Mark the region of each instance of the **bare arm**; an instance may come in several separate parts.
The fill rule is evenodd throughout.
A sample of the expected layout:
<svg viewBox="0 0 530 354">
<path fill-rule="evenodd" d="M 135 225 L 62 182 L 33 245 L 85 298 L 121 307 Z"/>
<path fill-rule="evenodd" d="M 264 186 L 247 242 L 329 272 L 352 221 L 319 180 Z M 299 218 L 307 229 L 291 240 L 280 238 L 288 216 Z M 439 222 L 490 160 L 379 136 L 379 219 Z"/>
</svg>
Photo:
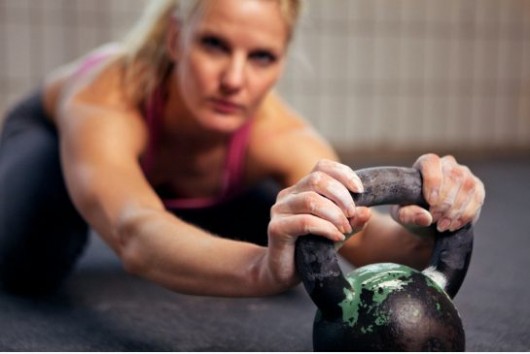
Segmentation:
<svg viewBox="0 0 530 354">
<path fill-rule="evenodd" d="M 61 156 L 68 189 L 78 210 L 122 260 L 126 270 L 176 291 L 195 294 L 233 296 L 265 295 L 280 292 L 291 286 L 293 282 L 284 282 L 271 271 L 269 255 L 266 248 L 216 237 L 182 221 L 166 211 L 158 197 L 145 179 L 138 162 L 138 158 L 145 144 L 146 130 L 140 116 L 133 111 L 101 107 L 91 103 L 91 99 L 79 94 L 65 101 L 58 118 Z"/>
<path fill-rule="evenodd" d="M 429 211 L 413 206 L 393 209 L 393 217 L 375 212 L 369 209 L 355 206 L 350 192 L 361 192 L 360 182 L 351 168 L 340 163 L 331 148 L 295 117 L 292 117 L 292 125 L 271 145 L 271 139 L 264 138 L 262 160 L 267 161 L 267 157 L 275 157 L 273 166 L 280 170 L 281 180 L 288 187 L 281 192 L 273 209 L 269 232 L 270 243 L 276 242 L 294 250 L 295 237 L 311 233 L 320 235 L 339 242 L 344 234 L 354 234 L 341 249 L 341 254 L 357 266 L 375 262 L 390 261 L 421 268 L 426 264 L 432 251 L 433 239 L 427 235 L 425 227 L 434 222 L 442 229 L 455 229 L 477 218 L 484 199 L 484 186 L 465 166 L 460 165 L 451 157 L 439 157 L 432 154 L 422 155 L 414 165 L 422 171 L 424 179 L 424 194 L 431 207 Z M 290 115 L 284 112 L 277 115 L 284 119 Z M 281 112 L 281 102 L 275 102 Z"/>
</svg>

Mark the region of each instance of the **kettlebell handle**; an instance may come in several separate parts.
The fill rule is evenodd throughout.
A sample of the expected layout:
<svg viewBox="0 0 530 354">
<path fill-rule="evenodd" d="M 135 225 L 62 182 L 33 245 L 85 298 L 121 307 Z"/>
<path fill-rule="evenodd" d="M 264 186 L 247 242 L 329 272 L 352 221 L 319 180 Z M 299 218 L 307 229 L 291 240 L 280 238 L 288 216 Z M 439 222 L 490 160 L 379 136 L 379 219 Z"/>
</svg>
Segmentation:
<svg viewBox="0 0 530 354">
<path fill-rule="evenodd" d="M 332 315 L 340 310 L 339 304 L 344 298 L 344 294 L 346 290 L 352 291 L 350 283 L 346 279 L 339 265 L 333 242 L 323 237 L 311 235 L 307 235 L 298 238 L 295 254 L 297 269 L 302 279 L 307 292 L 322 312 Z M 422 179 L 420 171 L 414 168 L 396 167 L 376 167 L 356 171 L 364 186 L 364 193 L 351 193 L 356 205 L 369 207 L 373 206 L 394 204 L 427 206 L 422 190 Z M 461 286 L 467 272 L 471 257 L 473 245 L 473 230 L 471 225 L 467 225 L 462 228 L 453 232 L 439 232 L 432 226 L 435 236 L 435 244 L 430 263 L 423 273 L 434 281 L 452 298 L 456 295 Z"/>
</svg>

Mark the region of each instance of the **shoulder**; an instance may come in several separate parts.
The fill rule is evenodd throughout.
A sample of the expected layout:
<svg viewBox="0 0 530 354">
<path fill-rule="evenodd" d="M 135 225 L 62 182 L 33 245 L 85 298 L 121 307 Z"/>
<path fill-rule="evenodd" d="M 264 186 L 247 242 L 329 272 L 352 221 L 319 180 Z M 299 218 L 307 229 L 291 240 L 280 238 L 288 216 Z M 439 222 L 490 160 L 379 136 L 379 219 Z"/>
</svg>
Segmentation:
<svg viewBox="0 0 530 354">
<path fill-rule="evenodd" d="M 68 72 L 59 79 L 49 85 L 45 89 L 45 93 L 51 101 L 52 117 L 62 136 L 79 135 L 80 131 L 85 136 L 100 140 L 106 139 L 123 142 L 128 146 L 133 147 L 136 152 L 142 149 L 146 139 L 146 127 L 139 108 L 127 97 L 123 83 L 123 73 L 119 49 L 112 47 L 110 52 L 104 52 L 110 48 L 102 48 L 64 69 Z M 82 66 L 88 61 L 95 60 L 88 66 Z M 75 141 L 83 141 L 76 137 Z"/>
<path fill-rule="evenodd" d="M 256 117 L 249 144 L 249 160 L 253 170 L 264 175 L 273 175 L 282 185 L 291 185 L 311 171 L 319 159 L 337 159 L 337 155 L 331 145 L 301 116 L 295 111 L 275 93 L 271 93 L 266 99 Z"/>
<path fill-rule="evenodd" d="M 122 51 L 117 43 L 110 43 L 97 48 L 74 61 L 60 67 L 48 74 L 44 81 L 44 95 L 45 105 L 48 112 L 52 117 L 56 117 L 61 108 L 66 104 L 71 104 L 82 98 L 86 100 L 98 101 L 103 105 L 111 104 L 115 105 L 118 103 L 122 105 L 126 103 L 122 94 L 123 90 L 122 83 L 123 72 L 121 63 L 123 55 Z"/>
</svg>

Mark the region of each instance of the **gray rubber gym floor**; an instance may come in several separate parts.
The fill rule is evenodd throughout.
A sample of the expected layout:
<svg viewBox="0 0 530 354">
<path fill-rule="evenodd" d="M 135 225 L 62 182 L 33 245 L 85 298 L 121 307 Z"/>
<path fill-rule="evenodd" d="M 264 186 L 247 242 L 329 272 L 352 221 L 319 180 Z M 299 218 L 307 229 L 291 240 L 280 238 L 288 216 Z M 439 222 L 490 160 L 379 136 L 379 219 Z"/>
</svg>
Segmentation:
<svg viewBox="0 0 530 354">
<path fill-rule="evenodd" d="M 94 236 L 89 248 L 71 277 L 57 295 L 39 299 L 21 298 L 0 292 L 0 351 L 311 351 L 311 332 L 314 307 L 301 287 L 276 297 L 244 299 L 197 297 L 178 295 L 125 273 L 114 255 Z M 487 188 L 487 200 L 477 227 L 474 254 L 468 276 L 455 301 L 465 325 L 468 351 L 530 351 L 530 345 L 530 199 L 530 157 L 524 158 L 468 162 L 476 174 L 482 178 Z"/>
</svg>

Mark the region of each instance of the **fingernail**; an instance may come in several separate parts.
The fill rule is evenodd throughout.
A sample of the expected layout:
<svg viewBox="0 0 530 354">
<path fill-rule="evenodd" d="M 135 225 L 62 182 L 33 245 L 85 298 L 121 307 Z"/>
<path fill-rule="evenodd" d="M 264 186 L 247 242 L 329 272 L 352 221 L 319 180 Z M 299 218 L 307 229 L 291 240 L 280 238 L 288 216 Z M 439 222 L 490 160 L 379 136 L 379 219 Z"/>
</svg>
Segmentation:
<svg viewBox="0 0 530 354">
<path fill-rule="evenodd" d="M 451 221 L 449 219 L 445 218 L 438 222 L 438 226 L 437 228 L 439 232 L 442 232 L 447 230 L 451 223 Z"/>
<path fill-rule="evenodd" d="M 419 225 L 420 226 L 426 227 L 430 225 L 431 221 L 430 217 L 424 213 L 420 212 L 419 212 L 415 214 L 414 219 L 415 224 Z"/>
<path fill-rule="evenodd" d="M 351 217 L 355 216 L 356 210 L 355 205 L 353 204 L 349 204 L 347 208 L 347 218 L 353 218 Z"/>
<path fill-rule="evenodd" d="M 353 230 L 352 227 L 348 221 L 347 223 L 345 223 L 342 227 L 342 233 L 344 234 L 348 234 L 352 233 Z"/>
<path fill-rule="evenodd" d="M 462 223 L 461 219 L 457 219 L 456 221 L 452 222 L 450 226 L 449 225 L 449 230 L 452 231 L 458 230 L 462 225 Z"/>
<path fill-rule="evenodd" d="M 353 180 L 356 190 L 357 193 L 364 193 L 364 187 L 362 182 L 358 176 L 356 175 L 355 175 Z"/>
</svg>

